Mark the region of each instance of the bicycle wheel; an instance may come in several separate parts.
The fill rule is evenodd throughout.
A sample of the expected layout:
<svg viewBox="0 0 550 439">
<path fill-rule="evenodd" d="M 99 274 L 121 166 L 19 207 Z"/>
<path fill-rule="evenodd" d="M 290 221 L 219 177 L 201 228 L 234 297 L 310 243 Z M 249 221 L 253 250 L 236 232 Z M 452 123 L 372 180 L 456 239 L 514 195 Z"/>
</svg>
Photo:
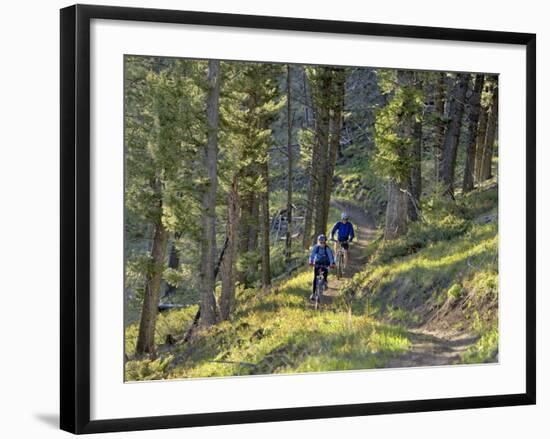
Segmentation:
<svg viewBox="0 0 550 439">
<path fill-rule="evenodd" d="M 339 251 L 337 256 L 336 273 L 337 279 L 340 279 L 342 276 L 342 268 L 343 260 L 342 253 L 343 252 Z"/>
<path fill-rule="evenodd" d="M 346 253 L 343 252 L 342 255 L 342 267 L 341 272 L 343 277 L 345 271 L 347 267 L 346 260 Z M 345 250 L 347 251 L 345 252 L 349 252 L 349 250 Z M 348 257 L 349 257 L 349 253 L 348 253 Z"/>
<path fill-rule="evenodd" d="M 320 306 L 321 301 L 321 297 L 323 293 L 324 285 L 324 279 L 320 279 L 317 283 L 317 286 L 315 294 L 315 310 L 318 310 Z"/>
</svg>

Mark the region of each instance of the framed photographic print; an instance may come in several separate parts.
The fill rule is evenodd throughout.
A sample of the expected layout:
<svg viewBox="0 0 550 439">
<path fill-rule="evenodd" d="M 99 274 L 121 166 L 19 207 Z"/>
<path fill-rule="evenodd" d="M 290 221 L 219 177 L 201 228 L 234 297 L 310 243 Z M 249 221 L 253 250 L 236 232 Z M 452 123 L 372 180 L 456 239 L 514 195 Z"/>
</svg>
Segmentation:
<svg viewBox="0 0 550 439">
<path fill-rule="evenodd" d="M 76 5 L 61 10 L 61 428 L 74 433 L 85 433 L 535 404 L 535 34 L 180 11 Z"/>
</svg>

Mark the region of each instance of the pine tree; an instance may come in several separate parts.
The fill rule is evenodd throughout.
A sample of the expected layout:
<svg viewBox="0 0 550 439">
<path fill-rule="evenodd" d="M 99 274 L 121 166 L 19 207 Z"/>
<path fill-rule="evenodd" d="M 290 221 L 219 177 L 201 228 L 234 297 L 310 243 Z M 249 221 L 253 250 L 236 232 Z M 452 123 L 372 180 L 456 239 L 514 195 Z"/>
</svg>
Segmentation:
<svg viewBox="0 0 550 439">
<path fill-rule="evenodd" d="M 482 98 L 480 106 L 480 113 L 478 125 L 475 155 L 474 174 L 476 183 L 480 183 L 481 171 L 481 167 L 483 159 L 484 146 L 487 129 L 488 109 L 488 104 L 484 102 Z M 484 89 L 487 89 L 487 82 L 485 80 Z M 482 96 L 487 94 L 487 92 L 482 92 Z"/>
<path fill-rule="evenodd" d="M 480 169 L 480 181 L 484 181 L 492 177 L 492 160 L 496 138 L 497 138 L 498 112 L 498 83 L 493 79 L 492 86 L 492 96 L 488 116 L 487 126 Z"/>
<path fill-rule="evenodd" d="M 341 68 L 334 68 L 332 71 L 332 88 L 330 104 L 329 139 L 329 145 L 326 164 L 326 176 L 324 192 L 324 207 L 325 205 L 323 222 L 326 228 L 328 218 L 331 195 L 333 190 L 333 179 L 337 156 L 340 146 L 341 134 L 344 116 L 344 108 L 345 90 L 347 73 L 345 69 Z"/>
<path fill-rule="evenodd" d="M 466 158 L 464 171 L 463 188 L 464 193 L 470 192 L 474 187 L 475 159 L 476 155 L 477 139 L 480 111 L 481 93 L 484 81 L 484 74 L 476 74 L 474 86 L 468 102 L 468 120 L 466 142 Z"/>
<path fill-rule="evenodd" d="M 326 224 L 325 219 L 328 208 L 326 204 L 325 193 L 326 188 L 329 142 L 330 115 L 332 95 L 332 70 L 327 67 L 308 67 L 308 76 L 311 86 L 316 118 L 315 122 L 316 150 L 312 157 L 312 170 L 315 181 L 315 189 L 313 194 L 314 222 L 314 236 L 326 233 Z"/>
<path fill-rule="evenodd" d="M 239 63 L 234 66 L 236 73 L 227 96 L 231 103 L 231 109 L 226 112 L 226 128 L 232 130 L 231 145 L 239 150 L 238 166 L 239 196 L 241 210 L 238 251 L 240 261 L 238 280 L 244 284 L 258 272 L 258 262 L 261 266 L 261 277 L 263 286 L 267 288 L 271 282 L 269 249 L 270 245 L 269 231 L 270 227 L 269 204 L 269 150 L 272 140 L 272 124 L 284 101 L 279 99 L 278 77 L 282 72 L 280 65 L 253 63 Z M 258 256 L 258 242 L 260 247 Z"/>
<path fill-rule="evenodd" d="M 411 164 L 408 193 L 408 218 L 412 221 L 418 221 L 420 209 L 420 200 L 422 189 L 422 148 L 423 126 L 423 107 L 418 106 L 419 113 L 413 117 L 413 129 L 410 155 L 411 159 Z M 413 75 L 413 82 L 412 86 L 420 92 L 422 97 L 424 94 L 422 73 L 416 72 Z"/>
<path fill-rule="evenodd" d="M 237 243 L 239 224 L 239 205 L 238 182 L 238 174 L 236 171 L 233 175 L 230 188 L 227 197 L 227 216 L 226 231 L 227 247 L 223 258 L 221 267 L 222 275 L 222 282 L 220 300 L 220 316 L 222 320 L 228 320 L 233 309 L 235 297 L 236 269 Z"/>
<path fill-rule="evenodd" d="M 201 316 L 200 324 L 204 327 L 208 327 L 217 322 L 217 311 L 214 293 L 215 283 L 215 277 L 214 273 L 217 255 L 216 246 L 216 203 L 217 181 L 218 140 L 219 118 L 220 72 L 220 60 L 209 60 L 208 65 L 208 84 L 206 104 L 207 128 L 207 141 L 205 150 L 203 154 L 203 172 L 205 172 L 205 182 L 202 188 L 201 219 L 202 228 L 204 234 L 200 242 L 201 256 L 200 276 Z"/>
<path fill-rule="evenodd" d="M 193 159 L 197 146 L 201 142 L 200 131 L 187 130 L 183 127 L 200 126 L 197 122 L 200 110 L 197 104 L 203 99 L 195 74 L 203 66 L 180 61 L 160 62 L 154 58 L 128 57 L 126 61 L 126 128 L 125 132 L 126 152 L 126 195 L 127 223 L 140 222 L 148 225 L 152 233 L 152 244 L 141 265 L 144 285 L 139 333 L 136 349 L 136 354 L 155 353 L 155 330 L 161 284 L 166 266 L 166 255 L 169 235 L 185 227 L 185 221 L 193 222 L 193 215 L 188 215 L 182 220 L 179 213 L 194 202 L 191 180 L 195 163 Z M 130 255 L 127 271 L 131 279 L 134 256 Z"/>
<path fill-rule="evenodd" d="M 291 64 L 287 64 L 286 86 L 287 112 L 287 158 L 288 162 L 287 175 L 287 205 L 286 210 L 287 226 L 285 240 L 285 263 L 289 265 L 291 258 L 292 236 L 292 214 L 293 206 L 292 202 L 293 188 L 293 165 L 292 134 L 292 95 L 291 91 L 292 87 Z"/>
<path fill-rule="evenodd" d="M 446 86 L 445 81 L 447 73 L 441 72 L 436 73 L 435 98 L 435 102 L 434 109 L 436 125 L 433 146 L 434 175 L 435 181 L 439 181 L 439 174 L 440 162 L 442 154 L 442 148 L 446 124 L 445 114 L 446 92 Z"/>
<path fill-rule="evenodd" d="M 377 150 L 375 158 L 377 168 L 380 175 L 388 180 L 388 202 L 386 212 L 386 221 L 384 235 L 385 239 L 393 239 L 399 237 L 407 231 L 408 208 L 411 171 L 413 161 L 413 152 L 418 140 L 415 136 L 415 125 L 416 119 L 422 110 L 423 102 L 422 90 L 415 86 L 413 73 L 409 71 L 395 71 L 380 72 L 381 84 L 385 93 L 389 95 L 388 104 L 377 113 L 375 128 L 375 139 Z"/>
<path fill-rule="evenodd" d="M 310 191 L 308 195 L 308 202 L 312 211 L 314 231 L 314 236 L 326 233 L 330 200 L 332 190 L 334 169 L 340 142 L 340 138 L 342 126 L 346 77 L 347 73 L 345 69 L 329 67 L 308 67 L 307 71 L 312 97 L 313 105 L 315 109 L 315 138 L 311 157 L 310 174 Z"/>
<path fill-rule="evenodd" d="M 468 74 L 459 73 L 456 77 L 454 85 L 449 98 L 449 103 L 448 118 L 449 122 L 446 128 L 442 149 L 439 176 L 444 188 L 444 192 L 452 198 L 454 197 L 454 185 L 456 161 L 460 134 L 464 110 L 464 106 L 470 77 Z"/>
</svg>

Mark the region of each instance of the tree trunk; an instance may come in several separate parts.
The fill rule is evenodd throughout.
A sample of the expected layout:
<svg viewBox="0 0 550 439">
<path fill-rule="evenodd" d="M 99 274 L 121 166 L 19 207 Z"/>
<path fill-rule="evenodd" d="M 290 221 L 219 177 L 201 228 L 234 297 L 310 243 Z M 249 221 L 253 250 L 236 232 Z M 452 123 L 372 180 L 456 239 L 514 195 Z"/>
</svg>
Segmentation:
<svg viewBox="0 0 550 439">
<path fill-rule="evenodd" d="M 248 250 L 248 245 L 250 224 L 250 213 L 252 198 L 252 193 L 246 192 L 240 198 L 240 205 L 239 230 L 237 253 L 239 255 L 244 255 Z M 237 270 L 237 279 L 239 283 L 244 284 L 246 277 L 246 269 Z"/>
<path fill-rule="evenodd" d="M 470 192 L 474 187 L 474 182 L 475 162 L 477 141 L 478 125 L 480 111 L 481 93 L 484 81 L 484 74 L 476 74 L 474 87 L 468 103 L 469 107 L 467 133 L 466 146 L 467 144 L 467 150 L 464 173 L 463 186 L 463 193 Z"/>
<path fill-rule="evenodd" d="M 314 235 L 326 234 L 326 220 L 328 208 L 325 197 L 326 183 L 327 177 L 326 172 L 328 159 L 329 141 L 330 108 L 331 92 L 331 72 L 329 68 L 323 68 L 318 81 L 316 93 L 317 97 L 316 114 L 316 134 L 319 146 L 318 167 L 318 171 L 316 177 L 318 181 L 316 186 L 315 201 L 315 208 Z"/>
<path fill-rule="evenodd" d="M 422 176 L 421 168 L 422 150 L 422 135 L 423 137 L 422 122 L 416 119 L 416 114 L 405 123 L 412 125 L 411 135 L 412 141 L 410 155 L 410 170 L 408 190 L 408 219 L 411 221 L 417 221 L 419 216 L 421 191 L 422 189 L 422 184 L 421 180 Z M 415 73 L 412 78 L 412 86 L 423 91 L 423 83 L 419 75 Z"/>
<path fill-rule="evenodd" d="M 255 193 L 251 193 L 251 200 L 249 216 L 249 224 L 248 247 L 248 251 L 256 251 L 258 248 L 259 222 L 260 208 L 260 201 L 259 196 Z"/>
<path fill-rule="evenodd" d="M 314 198 L 317 182 L 315 175 L 316 166 L 316 159 L 318 148 L 318 143 L 316 140 L 313 145 L 312 158 L 309 167 L 309 183 L 307 191 L 307 196 L 305 210 L 303 241 L 302 242 L 304 249 L 308 249 L 312 244 L 312 232 L 314 209 Z"/>
<path fill-rule="evenodd" d="M 232 311 L 234 303 L 236 276 L 235 278 L 236 266 L 237 244 L 239 225 L 239 202 L 238 193 L 237 176 L 234 175 L 228 196 L 227 205 L 227 226 L 226 230 L 227 242 L 227 247 L 221 263 L 222 281 L 222 286 L 220 300 L 220 315 L 222 320 L 228 320 Z"/>
<path fill-rule="evenodd" d="M 388 186 L 388 202 L 386 210 L 386 218 L 384 238 L 388 240 L 394 239 L 406 233 L 410 201 L 411 172 L 411 168 L 397 176 L 391 177 Z M 407 114 L 406 108 L 412 103 L 404 101 L 403 105 L 405 110 L 400 118 L 397 133 L 400 139 L 407 140 L 414 140 L 414 115 Z M 401 87 L 411 87 L 413 84 L 413 73 L 410 71 L 404 71 L 400 70 L 398 73 L 398 82 Z M 412 152 L 401 148 L 398 153 L 401 159 L 410 159 Z"/>
<path fill-rule="evenodd" d="M 179 256 L 178 252 L 176 248 L 176 241 L 179 239 L 180 235 L 179 233 L 176 233 L 172 242 L 170 246 L 170 250 L 168 258 L 168 268 L 176 270 L 179 268 Z M 176 286 L 172 285 L 173 284 L 166 283 L 166 287 L 165 291 L 163 295 L 166 297 L 172 295 L 176 290 Z"/>
<path fill-rule="evenodd" d="M 308 185 L 304 219 L 304 230 L 302 242 L 304 249 L 308 249 L 314 243 L 312 230 L 313 226 L 313 220 L 315 212 L 315 195 L 318 182 L 317 177 L 319 149 L 319 143 L 316 137 L 312 146 L 312 157 L 308 169 Z M 305 69 L 303 69 L 303 84 L 305 108 L 310 110 L 306 112 L 306 128 L 314 127 L 317 119 L 311 89 L 308 95 L 308 87 L 307 74 Z"/>
<path fill-rule="evenodd" d="M 444 123 L 445 109 L 445 73 L 439 73 L 436 88 L 434 109 L 437 117 L 437 123 L 436 127 L 433 152 L 434 166 L 434 175 L 435 181 L 439 181 L 439 176 L 440 160 L 442 153 L 442 148 L 446 124 Z"/>
<path fill-rule="evenodd" d="M 311 101 L 311 97 L 308 93 L 307 76 L 305 68 L 300 68 L 302 73 L 303 91 L 304 106 L 303 104 L 304 112 L 304 124 L 306 129 L 312 126 L 312 120 L 314 117 L 313 110 L 313 106 Z"/>
<path fill-rule="evenodd" d="M 216 217 L 217 165 L 218 141 L 219 111 L 220 77 L 219 73 L 220 65 L 219 60 L 210 60 L 208 64 L 207 122 L 208 126 L 207 146 L 204 157 L 204 165 L 210 182 L 204 190 L 202 202 L 202 228 L 204 235 L 201 242 L 200 288 L 201 294 L 201 317 L 200 324 L 204 327 L 211 327 L 216 321 L 216 303 L 214 294 L 215 284 L 214 272 L 217 254 L 216 245 L 216 231 L 215 227 Z"/>
<path fill-rule="evenodd" d="M 474 172 L 475 176 L 475 182 L 478 183 L 480 182 L 481 174 L 481 170 L 483 159 L 485 140 L 487 129 L 488 110 L 485 106 L 481 105 L 480 108 L 480 113 L 477 134 L 477 139 L 476 144 Z"/>
<path fill-rule="evenodd" d="M 325 196 L 324 205 L 325 207 L 323 220 L 326 228 L 328 220 L 328 216 L 331 196 L 333 187 L 333 178 L 337 155 L 340 145 L 341 134 L 343 118 L 343 113 L 345 89 L 345 71 L 342 69 L 334 69 L 334 75 L 331 110 L 331 117 L 329 125 L 330 129 L 330 136 L 328 156 L 326 166 Z"/>
<path fill-rule="evenodd" d="M 160 296 L 160 290 L 166 255 L 166 249 L 169 234 L 162 223 L 161 214 L 159 214 L 154 234 L 151 255 L 151 264 L 147 274 L 145 295 L 142 308 L 139 332 L 136 348 L 136 355 L 147 353 L 151 354 L 155 354 L 155 335 L 156 321 Z"/>
<path fill-rule="evenodd" d="M 270 261 L 270 225 L 269 202 L 269 177 L 267 156 L 261 166 L 261 171 L 265 186 L 260 194 L 261 230 L 262 236 L 261 245 L 262 243 L 261 252 L 262 280 L 262 286 L 264 290 L 268 289 L 271 284 Z"/>
<path fill-rule="evenodd" d="M 394 239 L 406 233 L 407 229 L 407 216 L 408 198 L 406 194 L 395 179 L 391 179 L 389 182 L 388 191 L 388 202 L 386 212 L 386 221 L 384 235 L 384 239 L 389 240 Z"/>
<path fill-rule="evenodd" d="M 317 167 L 318 171 L 315 176 L 317 180 L 316 189 L 314 199 L 314 236 L 326 233 L 326 224 L 324 223 L 325 213 L 325 198 L 324 193 L 326 185 L 326 165 L 327 161 L 328 133 L 328 122 L 326 127 L 319 127 L 319 145 L 320 153 L 318 159 L 318 163 Z M 323 110 L 319 110 L 320 118 L 324 118 Z"/>
<path fill-rule="evenodd" d="M 291 94 L 291 68 L 289 64 L 287 64 L 287 153 L 288 157 L 287 186 L 287 225 L 285 241 L 285 262 L 287 266 L 290 264 L 291 258 L 292 232 L 292 193 L 293 189 L 292 185 L 293 173 L 293 162 L 292 139 L 292 117 Z"/>
<path fill-rule="evenodd" d="M 314 233 L 312 233 L 312 229 L 314 226 L 314 218 L 317 209 L 315 199 L 319 182 L 318 178 L 319 170 L 320 145 L 319 140 L 316 136 L 312 146 L 312 155 L 309 167 L 309 184 L 307 194 L 304 229 L 303 245 L 306 250 L 314 243 Z"/>
<path fill-rule="evenodd" d="M 421 158 L 422 144 L 422 122 L 414 122 L 412 150 L 411 151 L 411 166 L 409 190 L 410 195 L 408 198 L 408 216 L 411 221 L 417 221 L 418 219 L 420 207 L 420 199 L 422 188 Z"/>
<path fill-rule="evenodd" d="M 451 94 L 448 118 L 450 121 L 445 133 L 440 171 L 440 180 L 443 184 L 445 193 L 454 198 L 454 182 L 456 161 L 462 118 L 464 110 L 464 104 L 470 76 L 466 74 L 461 73 L 457 75 L 456 82 Z"/>
<path fill-rule="evenodd" d="M 498 119 L 498 85 L 494 84 L 493 93 L 490 111 L 488 116 L 487 129 L 484 145 L 484 150 L 481 168 L 480 182 L 492 178 L 492 160 L 495 140 L 496 140 L 497 125 Z"/>
</svg>

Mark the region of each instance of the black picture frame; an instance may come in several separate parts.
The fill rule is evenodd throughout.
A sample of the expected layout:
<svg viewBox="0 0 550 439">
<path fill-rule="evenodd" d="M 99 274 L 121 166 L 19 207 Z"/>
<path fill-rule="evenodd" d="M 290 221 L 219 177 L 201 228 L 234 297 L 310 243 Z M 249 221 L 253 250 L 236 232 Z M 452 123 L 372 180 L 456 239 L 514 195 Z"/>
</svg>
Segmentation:
<svg viewBox="0 0 550 439">
<path fill-rule="evenodd" d="M 61 308 L 60 393 L 60 428 L 77 434 L 166 428 L 356 416 L 536 404 L 535 269 L 536 257 L 535 206 L 536 76 L 536 34 L 352 22 L 166 10 L 103 6 L 75 5 L 60 10 L 60 58 L 61 109 L 60 113 L 61 149 L 60 161 L 61 169 L 61 241 L 60 304 Z M 406 401 L 274 409 L 216 413 L 187 414 L 119 419 L 90 420 L 90 188 L 90 23 L 91 19 L 121 20 L 299 31 L 456 41 L 512 44 L 526 46 L 526 144 L 527 148 L 526 241 L 526 293 L 526 392 L 515 394 Z"/>
</svg>

